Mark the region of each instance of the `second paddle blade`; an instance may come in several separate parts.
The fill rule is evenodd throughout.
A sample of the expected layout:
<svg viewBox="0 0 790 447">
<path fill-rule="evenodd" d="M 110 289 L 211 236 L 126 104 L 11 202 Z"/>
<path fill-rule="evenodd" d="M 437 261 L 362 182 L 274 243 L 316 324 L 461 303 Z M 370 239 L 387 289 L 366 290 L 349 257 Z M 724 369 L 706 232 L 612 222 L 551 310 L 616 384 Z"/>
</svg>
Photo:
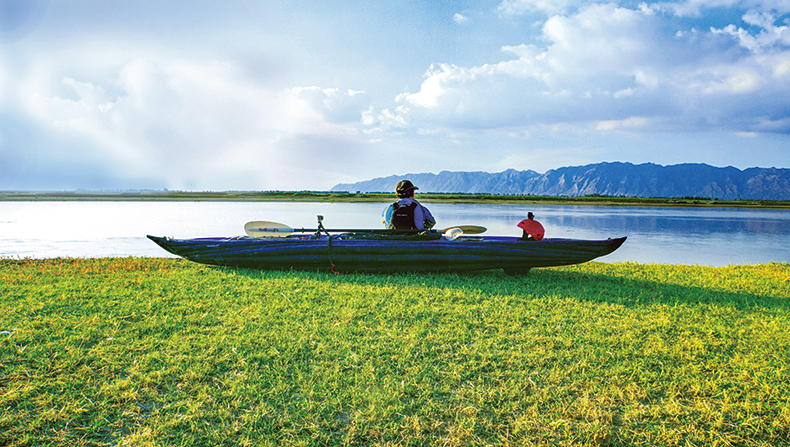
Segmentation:
<svg viewBox="0 0 790 447">
<path fill-rule="evenodd" d="M 252 221 L 245 224 L 245 231 L 247 235 L 254 238 L 267 237 L 286 237 L 292 233 L 293 233 L 293 229 L 281 223 L 265 221 Z"/>
</svg>

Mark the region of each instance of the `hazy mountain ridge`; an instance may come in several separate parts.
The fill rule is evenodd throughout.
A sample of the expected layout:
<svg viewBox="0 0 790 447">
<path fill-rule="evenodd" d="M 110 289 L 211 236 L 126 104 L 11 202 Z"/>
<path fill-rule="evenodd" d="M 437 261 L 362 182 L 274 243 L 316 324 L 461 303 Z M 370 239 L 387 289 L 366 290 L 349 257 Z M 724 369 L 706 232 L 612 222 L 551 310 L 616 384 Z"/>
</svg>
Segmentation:
<svg viewBox="0 0 790 447">
<path fill-rule="evenodd" d="M 453 193 L 476 193 L 569 196 L 601 195 L 639 197 L 704 197 L 726 200 L 790 200 L 790 169 L 770 168 L 751 168 L 743 170 L 732 167 L 719 168 L 704 164 L 684 164 L 665 166 L 649 163 L 636 165 L 629 163 L 614 162 L 572 167 L 564 167 L 541 174 L 531 170 L 519 171 L 512 169 L 497 173 L 479 172 L 459 172 L 443 171 L 437 174 L 428 173 L 397 175 L 348 184 L 339 184 L 333 187 L 332 191 L 392 192 L 397 182 L 403 179 L 409 179 L 420 188 L 420 192 Z"/>
</svg>

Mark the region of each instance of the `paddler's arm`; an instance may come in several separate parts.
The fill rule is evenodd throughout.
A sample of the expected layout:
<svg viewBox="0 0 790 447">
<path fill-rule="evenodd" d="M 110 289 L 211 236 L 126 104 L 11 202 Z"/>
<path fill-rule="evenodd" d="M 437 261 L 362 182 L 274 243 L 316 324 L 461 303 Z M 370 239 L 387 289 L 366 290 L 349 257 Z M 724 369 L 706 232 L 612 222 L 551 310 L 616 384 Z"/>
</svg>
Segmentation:
<svg viewBox="0 0 790 447">
<path fill-rule="evenodd" d="M 430 212 L 427 208 L 421 205 L 419 206 L 422 208 L 423 214 L 423 218 L 424 230 L 428 230 L 432 228 L 436 225 L 436 221 Z"/>
<path fill-rule="evenodd" d="M 392 214 L 393 210 L 393 207 L 391 203 L 388 207 L 383 210 L 382 215 L 381 221 L 385 228 L 388 228 L 391 221 Z"/>
</svg>

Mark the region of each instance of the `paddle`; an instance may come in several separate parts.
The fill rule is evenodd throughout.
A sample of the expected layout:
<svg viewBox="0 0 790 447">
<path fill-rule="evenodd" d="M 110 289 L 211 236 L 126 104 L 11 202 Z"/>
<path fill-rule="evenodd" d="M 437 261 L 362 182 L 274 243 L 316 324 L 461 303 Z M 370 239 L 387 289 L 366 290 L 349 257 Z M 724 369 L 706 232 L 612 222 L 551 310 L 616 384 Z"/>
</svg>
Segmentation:
<svg viewBox="0 0 790 447">
<path fill-rule="evenodd" d="M 263 237 L 285 237 L 293 233 L 308 233 L 318 231 L 315 228 L 311 229 L 301 228 L 297 229 L 289 227 L 281 223 L 265 221 L 252 221 L 245 224 L 245 231 L 248 236 L 256 238 Z M 378 229 L 326 229 L 327 232 L 363 232 L 383 234 L 413 234 L 421 232 L 423 230 L 400 230 Z M 459 225 L 439 230 L 442 234 L 450 230 L 457 228 L 462 230 L 464 234 L 483 234 L 487 229 L 481 226 L 467 225 Z"/>
</svg>

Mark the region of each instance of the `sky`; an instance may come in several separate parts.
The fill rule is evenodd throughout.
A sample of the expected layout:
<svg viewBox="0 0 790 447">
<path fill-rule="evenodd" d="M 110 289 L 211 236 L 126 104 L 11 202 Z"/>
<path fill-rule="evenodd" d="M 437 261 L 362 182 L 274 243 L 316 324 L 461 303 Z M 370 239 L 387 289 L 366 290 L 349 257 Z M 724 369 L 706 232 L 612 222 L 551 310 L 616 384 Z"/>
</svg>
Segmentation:
<svg viewBox="0 0 790 447">
<path fill-rule="evenodd" d="M 450 171 L 546 170 L 603 162 L 655 163 L 659 164 L 702 163 L 721 166 L 790 168 L 790 0 L 704 0 L 599 2 L 583 0 L 335 1 L 331 0 L 231 1 L 175 0 L 0 0 L 0 190 L 329 190 L 333 185 L 398 174 Z"/>
</svg>

